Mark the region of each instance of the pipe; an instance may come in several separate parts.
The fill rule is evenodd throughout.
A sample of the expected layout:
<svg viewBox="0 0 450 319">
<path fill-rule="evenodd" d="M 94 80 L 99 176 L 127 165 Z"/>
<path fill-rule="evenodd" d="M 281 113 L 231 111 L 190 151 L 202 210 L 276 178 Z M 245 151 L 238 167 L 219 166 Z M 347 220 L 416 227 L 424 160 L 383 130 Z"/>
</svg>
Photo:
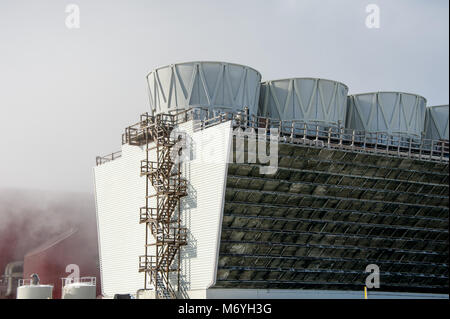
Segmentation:
<svg viewBox="0 0 450 319">
<path fill-rule="evenodd" d="M 23 274 L 23 264 L 25 264 L 21 261 L 15 261 L 17 262 L 12 262 L 8 264 L 5 268 L 5 276 L 3 276 L 7 279 L 8 283 L 7 289 L 6 296 L 10 296 L 12 294 L 13 288 L 13 279 L 22 278 Z M 13 272 L 15 268 L 19 268 L 20 266 L 20 272 Z"/>
</svg>

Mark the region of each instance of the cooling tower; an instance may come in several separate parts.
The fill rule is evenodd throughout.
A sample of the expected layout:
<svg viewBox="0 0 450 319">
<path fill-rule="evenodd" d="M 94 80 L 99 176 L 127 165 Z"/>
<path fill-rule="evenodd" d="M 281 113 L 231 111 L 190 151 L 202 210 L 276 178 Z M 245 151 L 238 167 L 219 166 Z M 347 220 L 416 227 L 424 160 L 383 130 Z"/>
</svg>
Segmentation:
<svg viewBox="0 0 450 319">
<path fill-rule="evenodd" d="M 420 139 L 424 132 L 426 100 L 418 95 L 390 92 L 363 94 L 347 97 L 348 87 L 341 83 L 324 79 L 296 78 L 259 83 L 260 74 L 247 67 L 215 62 L 197 62 L 172 65 L 152 72 L 148 77 L 153 114 L 141 114 L 138 122 L 125 128 L 121 151 L 97 158 L 94 176 L 102 285 L 102 294 L 106 299 L 126 295 L 154 299 L 221 299 L 364 298 L 363 288 L 370 279 L 367 269 L 377 268 L 381 278 L 379 289 L 370 291 L 370 298 L 448 298 L 448 282 L 449 154 L 447 142 L 435 143 Z M 253 118 L 237 114 L 247 105 Z"/>
<path fill-rule="evenodd" d="M 340 122 L 343 124 L 345 119 L 346 100 L 348 91 L 348 87 L 344 84 L 334 81 L 322 79 L 306 78 L 292 78 L 265 82 L 261 84 L 261 93 L 259 110 L 261 116 L 284 120 L 296 120 L 314 123 L 336 125 Z"/>
<path fill-rule="evenodd" d="M 186 192 L 180 205 L 182 227 L 178 232 L 145 241 L 146 232 L 160 234 L 154 221 L 174 207 L 173 199 L 183 187 L 154 188 L 141 173 L 149 158 L 152 172 L 164 169 L 165 157 L 156 154 L 164 142 L 153 141 L 146 146 L 146 140 L 126 129 L 128 142 L 122 145 L 122 156 L 100 164 L 94 169 L 101 262 L 103 295 L 111 298 L 116 294 L 135 294 L 140 290 L 146 298 L 185 298 L 175 292 L 177 286 L 189 298 L 245 299 L 266 298 L 362 298 L 367 275 L 365 268 L 370 264 L 380 267 L 381 289 L 369 292 L 382 298 L 448 298 L 448 148 L 432 153 L 425 149 L 419 152 L 405 148 L 386 149 L 359 142 L 349 143 L 352 137 L 345 134 L 330 138 L 279 138 L 276 173 L 265 174 L 259 161 L 248 159 L 257 150 L 251 146 L 238 146 L 236 130 L 242 126 L 238 121 L 217 119 L 213 126 L 210 119 L 200 120 L 182 116 L 186 121 L 177 125 L 177 129 L 189 135 L 186 145 L 193 156 L 181 166 L 181 172 L 177 179 L 186 181 Z M 157 258 L 166 266 L 166 260 L 181 258 L 181 264 L 173 263 L 170 275 L 157 275 Z M 167 237 L 173 245 L 156 258 L 156 241 Z M 131 126 L 146 133 L 148 118 Z M 171 285 L 164 286 L 158 278 L 170 278 Z M 157 196 L 170 199 L 164 202 L 158 207 Z M 166 253 L 177 249 L 179 244 L 179 255 Z M 148 204 L 144 201 L 149 197 L 154 199 Z M 176 228 L 177 222 L 172 222 L 170 226 Z M 146 246 L 149 254 L 143 256 Z"/>
<path fill-rule="evenodd" d="M 392 135 L 401 135 L 406 137 L 421 138 L 424 131 L 424 126 L 426 106 L 426 99 L 418 95 L 398 92 L 379 92 L 375 93 L 367 93 L 348 96 L 347 114 L 346 119 L 346 127 L 358 131 L 362 131 L 374 133 L 379 132 Z"/>
<path fill-rule="evenodd" d="M 449 140 L 449 105 L 440 105 L 426 108 L 425 129 L 425 135 L 427 139 L 438 140 Z"/>
<path fill-rule="evenodd" d="M 187 62 L 160 67 L 148 74 L 147 79 L 151 110 L 155 113 L 167 113 L 192 107 L 202 107 L 210 110 L 241 111 L 244 107 L 248 107 L 251 115 L 257 113 L 261 76 L 259 72 L 249 67 L 241 65 L 222 62 Z"/>
</svg>

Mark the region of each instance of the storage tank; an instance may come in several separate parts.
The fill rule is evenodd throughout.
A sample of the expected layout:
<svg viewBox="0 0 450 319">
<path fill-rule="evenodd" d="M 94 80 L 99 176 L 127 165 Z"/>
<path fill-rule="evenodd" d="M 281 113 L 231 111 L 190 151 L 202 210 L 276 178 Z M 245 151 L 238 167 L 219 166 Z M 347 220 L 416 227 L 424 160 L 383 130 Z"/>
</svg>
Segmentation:
<svg viewBox="0 0 450 319">
<path fill-rule="evenodd" d="M 98 262 L 98 252 L 97 243 L 89 228 L 81 229 L 73 228 L 59 235 L 25 255 L 24 264 L 24 278 L 28 277 L 33 273 L 38 273 L 42 282 L 54 285 L 53 298 L 58 299 L 62 297 L 62 291 L 61 278 L 67 277 L 72 275 L 77 278 L 90 276 L 99 278 L 100 274 Z M 101 294 L 100 288 L 98 284 L 97 291 L 97 295 Z"/>
<path fill-rule="evenodd" d="M 185 62 L 166 66 L 158 68 L 147 75 L 150 105 L 153 113 L 171 113 L 192 107 L 204 107 L 210 111 L 242 111 L 244 107 L 248 107 L 250 114 L 257 115 L 261 74 L 254 69 L 243 65 L 223 62 Z"/>
<path fill-rule="evenodd" d="M 449 140 L 449 105 L 439 105 L 435 106 L 427 107 L 426 111 L 425 128 L 425 135 L 426 139 L 437 140 Z"/>
<path fill-rule="evenodd" d="M 343 126 L 345 120 L 346 102 L 348 91 L 348 87 L 342 83 L 330 80 L 314 78 L 292 78 L 278 80 L 268 81 L 261 84 L 261 90 L 259 110 L 259 115 L 266 117 L 287 121 L 293 120 L 324 125 L 337 126 L 340 122 Z"/>
<path fill-rule="evenodd" d="M 96 299 L 97 294 L 96 293 L 96 277 L 84 277 L 78 279 L 70 280 L 66 280 L 69 278 L 64 278 L 63 280 L 62 299 Z"/>
<path fill-rule="evenodd" d="M 83 228 L 83 232 L 80 236 L 80 247 L 87 247 L 84 251 L 88 250 L 95 252 L 96 256 L 92 261 L 93 266 L 98 264 L 97 232 L 95 212 L 95 201 L 91 194 L 80 193 L 50 192 L 30 190 L 9 189 L 5 188 L 0 193 L 0 209 L 6 218 L 0 218 L 0 281 L 2 281 L 2 276 L 5 272 L 7 264 L 16 261 L 23 261 L 26 254 L 52 239 L 59 234 L 71 227 Z M 6 275 L 0 287 L 0 299 L 5 298 L 15 299 L 17 284 L 16 279 L 11 291 Z M 49 272 L 45 271 L 42 275 L 43 282 L 50 284 L 55 283 L 53 297 L 57 297 L 57 291 L 61 289 L 60 278 L 68 275 L 57 273 L 56 282 L 48 280 Z M 35 272 L 40 272 L 38 268 L 34 270 L 27 267 L 25 278 Z M 98 275 L 95 273 L 89 272 L 84 275 Z M 35 222 L 37 221 L 52 221 L 50 222 Z M 15 268 L 14 273 L 18 272 Z"/>
<path fill-rule="evenodd" d="M 398 92 L 376 92 L 374 93 L 367 93 L 352 95 L 348 97 L 347 113 L 346 118 L 346 127 L 353 130 L 375 133 L 383 133 L 389 135 L 394 135 L 411 138 L 422 138 L 424 131 L 424 127 L 426 107 L 426 100 L 424 97 L 414 94 Z"/>
<path fill-rule="evenodd" d="M 20 280 L 19 285 L 17 289 L 17 299 L 52 299 L 53 287 L 52 285 L 41 284 L 33 285 L 30 280 Z"/>
</svg>

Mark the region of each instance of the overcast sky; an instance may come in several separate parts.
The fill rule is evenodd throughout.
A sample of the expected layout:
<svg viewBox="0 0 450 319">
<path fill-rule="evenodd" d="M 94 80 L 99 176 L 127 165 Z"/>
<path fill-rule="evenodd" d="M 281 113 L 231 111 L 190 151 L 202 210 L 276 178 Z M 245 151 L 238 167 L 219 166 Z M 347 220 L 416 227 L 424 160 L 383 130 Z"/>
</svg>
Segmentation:
<svg viewBox="0 0 450 319">
<path fill-rule="evenodd" d="M 0 0 L 0 188 L 19 188 L 93 192 L 92 170 L 96 155 L 104 155 L 120 149 L 122 133 L 125 127 L 137 121 L 139 114 L 149 110 L 145 75 L 155 67 L 178 62 L 198 60 L 226 61 L 248 65 L 260 71 L 266 80 L 298 76 L 321 77 L 340 81 L 348 85 L 351 93 L 394 90 L 416 93 L 427 97 L 429 105 L 448 104 L 449 96 L 449 0 L 338 0 L 149 0 L 145 1 L 55 0 Z M 365 26 L 366 6 L 375 2 L 380 8 L 380 29 L 370 29 Z M 67 29 L 65 6 L 72 2 L 80 7 L 80 29 Z"/>
</svg>

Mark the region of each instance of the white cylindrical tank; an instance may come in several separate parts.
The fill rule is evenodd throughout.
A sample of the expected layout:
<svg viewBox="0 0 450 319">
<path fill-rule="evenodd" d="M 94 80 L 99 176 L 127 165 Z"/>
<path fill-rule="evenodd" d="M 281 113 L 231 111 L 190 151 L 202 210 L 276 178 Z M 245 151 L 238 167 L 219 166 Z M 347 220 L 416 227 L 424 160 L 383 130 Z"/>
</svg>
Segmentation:
<svg viewBox="0 0 450 319">
<path fill-rule="evenodd" d="M 259 111 L 259 115 L 276 119 L 288 121 L 294 120 L 323 125 L 337 125 L 340 123 L 344 124 L 346 111 L 346 101 L 348 92 L 348 88 L 345 84 L 331 80 L 312 78 L 292 78 L 288 79 L 276 80 L 261 83 L 261 89 Z"/>
<path fill-rule="evenodd" d="M 382 133 L 390 135 L 397 135 L 414 138 L 421 138 L 424 132 L 424 128 L 426 107 L 426 99 L 420 95 L 398 92 L 377 92 L 375 93 L 368 93 L 352 95 L 348 97 L 347 113 L 346 120 L 346 127 L 358 131 L 362 131 L 374 133 Z"/>
<path fill-rule="evenodd" d="M 96 299 L 96 286 L 88 283 L 70 283 L 72 284 L 68 284 L 63 287 L 62 295 L 62 299 Z"/>
<path fill-rule="evenodd" d="M 441 105 L 435 106 L 427 107 L 426 113 L 425 126 L 425 138 L 433 140 L 449 140 L 449 105 Z"/>
<path fill-rule="evenodd" d="M 17 299 L 52 299 L 53 286 L 51 285 L 24 285 L 17 288 Z"/>
<path fill-rule="evenodd" d="M 223 62 L 185 62 L 166 66 L 158 68 L 147 75 L 147 79 L 151 109 L 154 114 L 174 112 L 193 107 L 204 107 L 209 110 L 232 111 L 237 112 L 248 106 L 250 114 L 257 115 L 261 74 L 253 68 L 241 65 Z"/>
<path fill-rule="evenodd" d="M 96 277 L 80 277 L 74 278 L 68 277 L 70 278 L 62 278 L 62 299 L 96 299 Z"/>
</svg>

